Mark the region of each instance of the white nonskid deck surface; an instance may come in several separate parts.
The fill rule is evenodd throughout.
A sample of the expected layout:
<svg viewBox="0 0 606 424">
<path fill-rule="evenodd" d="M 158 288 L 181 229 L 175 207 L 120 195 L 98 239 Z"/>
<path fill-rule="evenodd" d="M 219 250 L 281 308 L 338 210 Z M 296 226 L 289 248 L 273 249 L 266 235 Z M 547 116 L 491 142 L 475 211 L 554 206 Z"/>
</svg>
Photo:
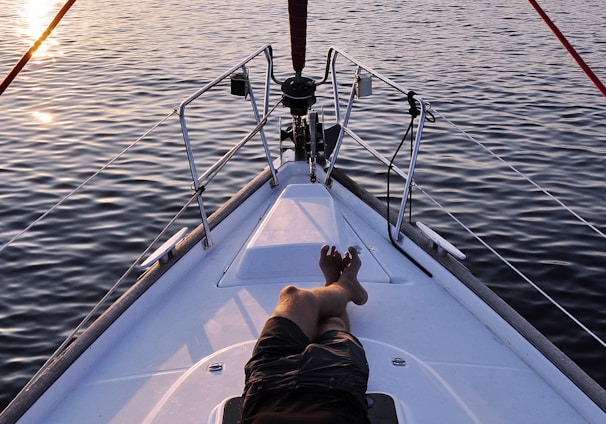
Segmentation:
<svg viewBox="0 0 606 424">
<path fill-rule="evenodd" d="M 295 261 L 309 270 L 304 279 L 293 275 L 298 285 L 310 287 L 321 283 L 321 275 L 317 267 L 318 251 L 311 252 L 308 245 L 321 243 L 322 234 L 360 246 L 363 264 L 362 281 L 369 293 L 368 305 L 349 307 L 353 331 L 365 344 L 371 372 L 368 390 L 389 393 L 402 402 L 407 423 L 573 423 L 585 421 L 480 322 L 447 292 L 399 254 L 374 227 L 380 223 L 375 215 L 368 221 L 362 218 L 360 209 L 348 206 L 338 198 L 333 198 L 337 215 L 328 214 L 319 221 L 301 219 L 297 228 L 314 238 L 299 243 L 300 250 L 287 250 L 288 257 L 280 257 L 281 247 L 289 238 L 264 239 L 262 247 L 271 251 L 268 261 Z M 75 389 L 47 401 L 55 406 L 54 413 L 44 422 L 117 422 L 124 423 L 145 422 L 164 423 L 205 422 L 212 408 L 227 397 L 240 395 L 243 384 L 243 366 L 283 284 L 261 282 L 262 275 L 247 281 L 246 275 L 238 278 L 239 267 L 251 252 L 241 248 L 246 240 L 252 250 L 265 235 L 255 230 L 271 224 L 259 220 L 268 214 L 270 201 L 278 192 L 255 204 L 255 212 L 243 209 L 215 230 L 216 247 L 206 252 L 200 250 L 190 253 L 186 259 L 188 270 L 171 270 L 179 280 L 168 289 L 151 288 L 150 303 L 128 313 L 136 319 L 114 335 L 108 334 L 111 350 L 93 348 L 93 361 L 74 371 L 79 382 Z M 312 232 L 335 219 L 339 222 L 339 233 Z M 223 371 L 209 372 L 208 364 L 224 363 Z M 390 279 L 368 273 L 368 269 L 390 274 Z M 404 358 L 406 366 L 393 366 L 393 358 Z M 198 263 L 195 256 L 208 255 L 208 260 Z M 289 177 L 287 172 L 280 172 L 283 184 Z M 142 307 L 153 307 L 153 315 Z M 296 195 L 287 202 L 297 202 Z M 261 273 L 272 269 L 269 264 Z M 304 227 L 313 223 L 315 229 Z"/>
</svg>

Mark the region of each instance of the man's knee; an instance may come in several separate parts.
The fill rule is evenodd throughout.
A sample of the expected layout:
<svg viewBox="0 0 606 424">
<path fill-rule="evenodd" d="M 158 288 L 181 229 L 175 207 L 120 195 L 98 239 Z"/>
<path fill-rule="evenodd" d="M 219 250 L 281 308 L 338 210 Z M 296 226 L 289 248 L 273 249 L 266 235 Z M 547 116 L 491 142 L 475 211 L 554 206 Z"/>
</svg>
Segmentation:
<svg viewBox="0 0 606 424">
<path fill-rule="evenodd" d="M 282 289 L 280 293 L 278 303 L 272 315 L 279 316 L 289 319 L 297 325 L 303 332 L 310 341 L 317 335 L 317 323 L 319 311 L 319 303 L 315 295 L 308 290 L 302 289 L 289 285 Z"/>
<path fill-rule="evenodd" d="M 318 303 L 314 294 L 307 290 L 298 288 L 293 285 L 288 285 L 282 289 L 279 296 L 278 309 L 281 310 L 287 309 L 295 313 L 299 310 L 308 312 L 313 311 L 318 308 Z"/>
<path fill-rule="evenodd" d="M 297 287 L 293 285 L 288 285 L 281 289 L 280 294 L 279 293 L 280 298 L 285 297 L 297 296 L 302 290 Z"/>
</svg>

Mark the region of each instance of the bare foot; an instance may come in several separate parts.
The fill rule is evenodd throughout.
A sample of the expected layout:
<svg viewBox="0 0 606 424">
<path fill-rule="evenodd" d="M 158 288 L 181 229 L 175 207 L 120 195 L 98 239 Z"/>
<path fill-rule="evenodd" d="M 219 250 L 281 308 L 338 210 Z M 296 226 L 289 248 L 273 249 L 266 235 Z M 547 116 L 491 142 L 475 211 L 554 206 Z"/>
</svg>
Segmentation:
<svg viewBox="0 0 606 424">
<path fill-rule="evenodd" d="M 361 261 L 355 247 L 350 246 L 344 256 L 342 262 L 343 269 L 340 277 L 337 283 L 346 288 L 350 294 L 350 300 L 359 305 L 362 305 L 366 303 L 368 299 L 368 294 L 358 280 L 357 275 L 361 267 Z"/>
<path fill-rule="evenodd" d="M 330 247 L 327 245 L 322 246 L 320 253 L 319 266 L 325 279 L 325 285 L 330 285 L 340 279 L 343 260 L 341 254 L 337 251 L 335 246 Z"/>
</svg>

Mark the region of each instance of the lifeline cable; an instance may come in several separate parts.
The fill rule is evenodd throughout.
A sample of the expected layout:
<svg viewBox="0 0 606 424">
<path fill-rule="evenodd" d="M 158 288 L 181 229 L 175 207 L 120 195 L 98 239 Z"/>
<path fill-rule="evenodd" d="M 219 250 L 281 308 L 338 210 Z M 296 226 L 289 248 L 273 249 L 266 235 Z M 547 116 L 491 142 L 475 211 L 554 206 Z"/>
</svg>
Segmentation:
<svg viewBox="0 0 606 424">
<path fill-rule="evenodd" d="M 100 309 L 105 303 L 117 290 L 130 274 L 140 263 L 144 256 L 150 251 L 154 244 L 160 240 L 171 226 L 181 217 L 186 210 L 198 197 L 198 193 L 194 193 L 177 214 L 169 222 L 149 245 L 122 275 L 116 282 L 96 304 L 81 321 L 70 333 L 61 344 L 29 381 L 23 390 L 29 387 L 35 380 L 37 376 L 43 373 L 46 369 L 67 347 L 71 342 L 77 338 L 77 334 L 84 329 L 88 322 L 98 313 Z"/>
<path fill-rule="evenodd" d="M 590 329 L 539 286 L 521 271 L 516 268 L 514 264 L 510 262 L 472 230 L 456 217 L 419 185 L 415 183 L 415 187 L 440 209 L 442 210 L 474 238 L 490 251 L 514 272 L 518 275 L 546 299 L 582 329 L 591 337 L 604 347 L 606 347 L 606 341 L 602 340 L 597 334 Z M 459 127 L 445 116 L 438 111 L 434 109 L 434 113 L 462 134 L 465 138 L 479 146 L 496 159 L 508 167 L 515 173 L 539 190 L 543 192 L 546 196 L 554 201 L 578 220 L 599 235 L 606 239 L 606 234 L 594 225 L 589 222 L 551 193 L 504 159 L 488 147 Z"/>
<path fill-rule="evenodd" d="M 584 324 L 563 306 L 559 304 L 556 300 L 521 271 L 512 263 L 503 256 L 494 248 L 456 217 L 453 213 L 449 211 L 424 189 L 416 183 L 415 185 L 416 188 L 441 210 L 443 211 L 452 219 L 480 243 L 492 253 L 508 267 L 531 286 L 549 302 L 564 314 L 591 337 L 604 347 L 606 347 L 606 341 L 602 340 L 598 335 Z"/>
<path fill-rule="evenodd" d="M 539 190 L 559 205 L 573 216 L 579 221 L 603 238 L 606 239 L 606 234 L 595 225 L 589 222 L 578 213 L 550 192 L 517 168 L 488 147 L 459 127 L 438 111 L 434 111 L 438 115 L 454 128 L 458 130 L 465 138 L 479 146 L 504 165 L 511 169 L 515 173 Z"/>
<path fill-rule="evenodd" d="M 545 22 L 564 47 L 602 94 L 606 98 L 606 88 L 597 76 L 587 64 L 573 46 L 569 43 L 567 39 L 547 14 L 535 0 L 529 0 L 530 3 Z"/>
<path fill-rule="evenodd" d="M 521 271 L 512 263 L 503 256 L 494 248 L 467 226 L 451 212 L 449 211 L 424 189 L 416 183 L 411 182 L 420 192 L 445 213 L 514 272 L 532 287 L 550 303 L 558 309 L 564 314 L 574 323 L 602 346 L 606 348 L 606 342 L 598 335 L 583 323 L 574 315 L 561 305 L 550 295 Z M 431 116 L 435 123 L 435 115 L 439 116 L 454 128 L 461 132 L 466 138 L 479 146 L 495 158 L 500 161 L 525 180 L 541 191 L 548 197 L 554 201 L 580 221 L 599 235 L 606 239 L 606 234 L 590 223 L 548 191 L 519 170 L 482 143 L 470 135 L 451 121 L 435 109 Z M 387 183 L 387 221 L 389 237 L 392 244 L 402 253 L 410 259 L 410 256 L 399 247 L 393 238 L 390 230 L 389 217 L 390 191 L 390 174 L 397 155 L 410 131 L 412 127 L 412 122 L 414 119 L 414 108 L 411 107 L 411 122 L 408 128 L 391 160 L 388 168 Z M 426 272 L 424 268 L 420 268 Z"/>
<path fill-rule="evenodd" d="M 168 119 L 176 113 L 176 110 L 174 110 L 155 124 L 148 130 L 133 142 L 122 150 L 105 164 L 57 202 L 55 204 L 13 237 L 10 240 L 0 247 L 0 253 L 19 239 L 33 227 L 40 222 L 47 216 L 84 187 L 92 180 L 100 174 L 126 153 L 134 147 Z"/>
</svg>

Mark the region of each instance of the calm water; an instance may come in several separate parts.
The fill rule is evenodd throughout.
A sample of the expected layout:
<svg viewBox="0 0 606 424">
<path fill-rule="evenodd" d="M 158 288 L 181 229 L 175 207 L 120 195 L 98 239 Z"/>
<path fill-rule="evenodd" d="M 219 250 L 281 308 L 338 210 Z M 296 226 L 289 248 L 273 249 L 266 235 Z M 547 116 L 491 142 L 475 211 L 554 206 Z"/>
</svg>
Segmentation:
<svg viewBox="0 0 606 424">
<path fill-rule="evenodd" d="M 260 0 L 153 1 L 99 0 L 77 2 L 49 41 L 0 100 L 0 246 L 84 180 L 202 84 L 208 82 L 234 62 L 267 41 L 274 46 L 277 74 L 290 74 L 286 1 Z M 328 45 L 337 45 L 429 100 L 437 110 L 537 182 L 602 231 L 606 231 L 606 101 L 563 50 L 526 1 L 431 0 L 424 2 L 333 1 L 310 2 L 306 74 L 320 78 Z M 0 407 L 4 407 L 52 352 L 190 196 L 190 177 L 175 118 L 127 155 L 0 255 L 2 267 L 0 298 Z M 416 175 L 416 182 L 600 336 L 606 339 L 606 242 L 530 184 L 440 120 L 428 128 Z M 467 266 L 547 335 L 604 386 L 606 350 L 580 332 L 488 252 L 420 194 L 415 194 L 414 217 L 430 224 L 468 254 Z M 597 74 L 606 80 L 606 13 L 601 0 L 545 0 L 541 3 Z M 0 76 L 5 75 L 60 7 L 61 1 L 0 1 Z M 211 162 L 233 142 L 223 130 L 241 125 L 244 118 L 210 105 L 205 142 L 199 145 L 201 165 Z M 257 171 L 263 153 L 249 150 L 219 180 L 209 204 L 214 208 Z M 392 151 L 402 133 L 393 134 L 376 119 L 385 153 Z M 375 171 L 354 153 L 348 153 L 356 174 L 364 180 Z M 195 225 L 194 212 L 183 218 L 187 225 Z M 382 197 L 382 183 L 371 187 Z"/>
</svg>

